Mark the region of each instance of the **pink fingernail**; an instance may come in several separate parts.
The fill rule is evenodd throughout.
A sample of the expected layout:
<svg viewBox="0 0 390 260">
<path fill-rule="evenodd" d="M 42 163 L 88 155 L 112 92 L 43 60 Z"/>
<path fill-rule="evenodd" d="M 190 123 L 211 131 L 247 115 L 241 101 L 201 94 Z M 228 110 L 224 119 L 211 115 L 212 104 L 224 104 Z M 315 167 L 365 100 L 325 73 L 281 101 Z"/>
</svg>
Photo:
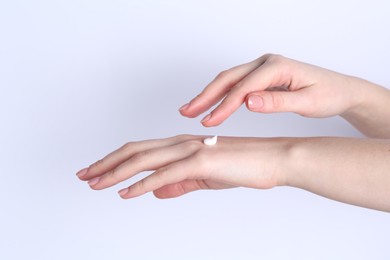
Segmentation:
<svg viewBox="0 0 390 260">
<path fill-rule="evenodd" d="M 253 95 L 248 98 L 248 107 L 252 109 L 259 109 L 263 107 L 264 103 L 263 99 L 259 96 L 255 95 Z"/>
<path fill-rule="evenodd" d="M 94 186 L 95 185 L 100 181 L 100 177 L 96 177 L 88 181 L 88 183 L 90 186 Z"/>
<path fill-rule="evenodd" d="M 188 103 L 179 108 L 179 112 L 180 111 L 188 109 L 189 105 L 190 107 L 190 103 Z"/>
<path fill-rule="evenodd" d="M 118 192 L 120 196 L 124 196 L 126 193 L 127 195 L 127 193 L 129 189 L 128 188 L 124 188 L 126 189 L 123 189 Z"/>
<path fill-rule="evenodd" d="M 80 178 L 86 175 L 88 171 L 88 168 L 85 168 L 81 170 L 75 175 L 78 175 L 76 176 Z"/>
<path fill-rule="evenodd" d="M 211 114 L 209 114 L 201 120 L 201 123 L 204 123 L 210 120 L 211 118 Z"/>
</svg>

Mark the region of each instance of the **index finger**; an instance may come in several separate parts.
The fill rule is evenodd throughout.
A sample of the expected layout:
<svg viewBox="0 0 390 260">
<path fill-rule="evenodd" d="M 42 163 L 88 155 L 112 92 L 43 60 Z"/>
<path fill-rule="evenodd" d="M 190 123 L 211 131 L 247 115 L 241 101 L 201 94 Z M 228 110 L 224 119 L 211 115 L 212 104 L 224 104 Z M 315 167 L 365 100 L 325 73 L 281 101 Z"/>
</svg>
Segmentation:
<svg viewBox="0 0 390 260">
<path fill-rule="evenodd" d="M 200 122 L 206 127 L 215 126 L 220 124 L 237 110 L 244 102 L 248 94 L 258 91 L 262 91 L 274 87 L 284 87 L 289 88 L 292 80 L 288 63 L 278 55 L 272 57 L 268 57 L 266 61 L 262 65 L 258 67 L 236 84 L 226 96 L 222 102 L 208 115 Z"/>
<path fill-rule="evenodd" d="M 76 175 L 82 180 L 87 181 L 117 167 L 133 155 L 142 151 L 148 150 L 154 148 L 156 148 L 173 145 L 188 140 L 194 139 L 194 137 L 190 135 L 181 135 L 177 136 L 163 139 L 156 139 L 134 142 L 130 142 L 124 145 L 118 149 L 112 152 L 103 158 L 99 160 L 92 164 L 88 167 L 79 171 Z"/>
<path fill-rule="evenodd" d="M 231 89 L 234 86 L 249 74 L 264 63 L 269 56 L 265 55 L 251 62 L 237 66 L 222 72 L 218 74 L 216 78 L 206 86 L 206 87 L 200 94 L 185 105 L 179 110 L 182 115 L 188 117 L 195 117 L 209 109 L 223 98 L 224 98 Z"/>
</svg>

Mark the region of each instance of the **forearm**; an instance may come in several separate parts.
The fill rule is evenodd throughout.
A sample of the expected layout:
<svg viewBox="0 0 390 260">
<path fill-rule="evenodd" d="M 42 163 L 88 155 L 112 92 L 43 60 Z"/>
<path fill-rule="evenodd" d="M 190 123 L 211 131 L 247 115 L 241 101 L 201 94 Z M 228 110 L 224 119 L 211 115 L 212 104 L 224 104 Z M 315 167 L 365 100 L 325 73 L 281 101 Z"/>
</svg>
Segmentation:
<svg viewBox="0 0 390 260">
<path fill-rule="evenodd" d="M 361 139 L 345 138 L 337 138 L 326 137 L 322 138 L 306 138 L 292 139 L 292 144 L 288 152 L 283 179 L 285 185 L 300 188 L 339 201 L 356 205 L 390 212 L 390 140 L 384 140 Z"/>
<path fill-rule="evenodd" d="M 357 96 L 357 103 L 352 108 L 341 115 L 344 118 L 348 121 L 360 131 L 367 136 L 377 138 L 390 138 L 390 90 L 387 89 L 362 79 L 351 77 L 349 82 L 354 85 L 355 93 L 350 93 Z"/>
</svg>

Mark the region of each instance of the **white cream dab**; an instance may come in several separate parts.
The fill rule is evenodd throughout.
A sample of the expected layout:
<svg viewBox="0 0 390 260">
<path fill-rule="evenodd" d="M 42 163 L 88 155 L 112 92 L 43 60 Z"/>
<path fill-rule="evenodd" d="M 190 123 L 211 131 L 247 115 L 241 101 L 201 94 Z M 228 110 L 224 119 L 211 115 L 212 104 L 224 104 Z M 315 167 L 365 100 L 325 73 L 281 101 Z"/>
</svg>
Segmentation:
<svg viewBox="0 0 390 260">
<path fill-rule="evenodd" d="M 214 137 L 209 137 L 204 139 L 203 142 L 205 145 L 211 145 L 209 146 L 214 145 L 217 143 L 218 136 L 212 136 Z"/>
</svg>

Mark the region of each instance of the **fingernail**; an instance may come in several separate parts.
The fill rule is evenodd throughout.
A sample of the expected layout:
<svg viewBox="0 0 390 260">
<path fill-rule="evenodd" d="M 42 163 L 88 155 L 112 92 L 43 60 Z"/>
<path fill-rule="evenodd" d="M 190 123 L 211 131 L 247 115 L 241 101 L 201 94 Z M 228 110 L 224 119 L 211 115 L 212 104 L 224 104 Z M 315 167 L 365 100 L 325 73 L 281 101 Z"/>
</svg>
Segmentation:
<svg viewBox="0 0 390 260">
<path fill-rule="evenodd" d="M 190 103 L 188 103 L 179 108 L 179 111 L 186 110 L 190 105 Z"/>
<path fill-rule="evenodd" d="M 100 181 L 100 177 L 96 177 L 88 181 L 88 183 L 90 186 L 94 186 L 95 185 Z"/>
<path fill-rule="evenodd" d="M 211 114 L 208 114 L 208 115 L 204 117 L 201 121 L 201 123 L 204 123 L 210 120 L 211 118 Z"/>
<path fill-rule="evenodd" d="M 123 189 L 118 192 L 120 196 L 124 196 L 126 193 L 127 195 L 127 193 L 129 189 L 128 188 L 124 188 L 126 189 Z"/>
<path fill-rule="evenodd" d="M 82 177 L 86 175 L 88 171 L 88 168 L 85 168 L 81 170 L 77 173 L 76 172 L 77 177 L 81 178 Z"/>
<path fill-rule="evenodd" d="M 252 109 L 258 109 L 262 108 L 264 104 L 263 100 L 260 96 L 254 95 L 250 96 L 249 95 L 248 102 L 248 107 Z"/>
</svg>

